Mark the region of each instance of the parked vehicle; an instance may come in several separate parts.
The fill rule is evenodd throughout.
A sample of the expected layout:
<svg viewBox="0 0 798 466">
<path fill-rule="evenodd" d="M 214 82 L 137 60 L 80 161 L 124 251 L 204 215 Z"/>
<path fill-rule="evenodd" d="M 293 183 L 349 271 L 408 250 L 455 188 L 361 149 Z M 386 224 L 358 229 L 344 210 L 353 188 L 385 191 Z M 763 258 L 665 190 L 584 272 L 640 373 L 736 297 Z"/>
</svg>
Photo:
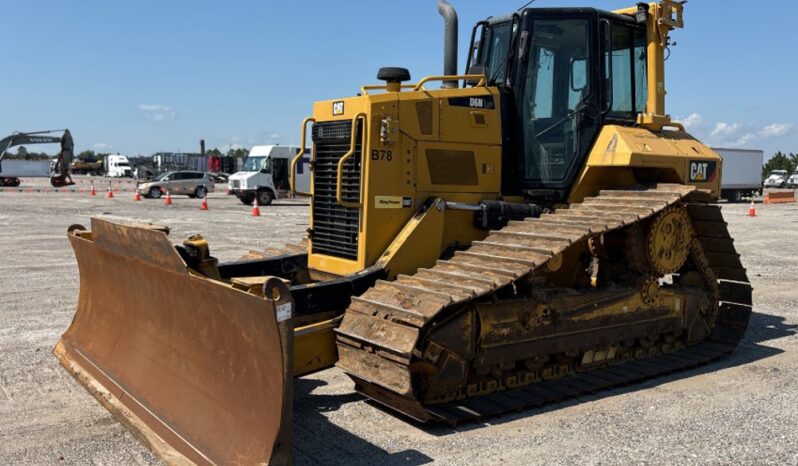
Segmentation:
<svg viewBox="0 0 798 466">
<path fill-rule="evenodd" d="M 730 202 L 740 202 L 745 198 L 750 198 L 762 192 L 761 176 L 760 178 L 764 157 L 764 152 L 759 150 L 712 148 L 723 158 L 721 184 L 721 198 L 725 199 Z"/>
<path fill-rule="evenodd" d="M 786 183 L 786 187 L 790 188 L 794 188 L 798 187 L 798 169 L 787 179 Z"/>
<path fill-rule="evenodd" d="M 211 178 L 214 183 L 217 183 L 228 184 L 230 175 L 228 173 L 218 172 L 209 172 L 209 174 Z"/>
<path fill-rule="evenodd" d="M 770 172 L 769 176 L 765 179 L 764 184 L 764 188 L 782 188 L 786 186 L 786 182 L 788 177 L 788 172 L 785 170 L 775 170 Z"/>
<path fill-rule="evenodd" d="M 300 148 L 275 145 L 253 146 L 242 169 L 229 177 L 229 189 L 231 194 L 235 194 L 243 204 L 252 204 L 257 195 L 258 205 L 269 205 L 274 199 L 288 196 L 291 187 L 289 178 L 291 161 L 297 154 Z M 301 162 L 297 164 L 296 179 L 296 191 L 307 192 L 310 185 L 310 172 L 308 168 L 309 157 L 302 157 Z M 304 153 L 309 154 L 308 148 Z"/>
<path fill-rule="evenodd" d="M 104 164 L 106 168 L 106 175 L 109 177 L 133 177 L 132 169 L 129 161 L 126 156 L 118 154 L 114 154 L 105 156 Z"/>
<path fill-rule="evenodd" d="M 168 192 L 172 195 L 186 195 L 191 198 L 203 198 L 210 192 L 214 192 L 214 184 L 209 174 L 196 171 L 175 171 L 161 174 L 155 180 L 138 185 L 137 190 L 141 195 L 150 198 L 157 199 Z"/>
</svg>

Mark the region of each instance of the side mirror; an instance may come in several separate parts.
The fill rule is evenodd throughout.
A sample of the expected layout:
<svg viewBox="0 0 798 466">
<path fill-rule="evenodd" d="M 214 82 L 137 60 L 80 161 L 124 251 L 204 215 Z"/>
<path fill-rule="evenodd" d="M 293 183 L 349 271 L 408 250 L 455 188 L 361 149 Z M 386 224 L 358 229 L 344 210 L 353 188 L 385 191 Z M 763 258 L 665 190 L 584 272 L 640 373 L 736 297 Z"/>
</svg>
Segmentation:
<svg viewBox="0 0 798 466">
<path fill-rule="evenodd" d="M 587 58 L 571 58 L 570 81 L 570 87 L 573 92 L 581 92 L 588 86 L 587 73 Z"/>
</svg>

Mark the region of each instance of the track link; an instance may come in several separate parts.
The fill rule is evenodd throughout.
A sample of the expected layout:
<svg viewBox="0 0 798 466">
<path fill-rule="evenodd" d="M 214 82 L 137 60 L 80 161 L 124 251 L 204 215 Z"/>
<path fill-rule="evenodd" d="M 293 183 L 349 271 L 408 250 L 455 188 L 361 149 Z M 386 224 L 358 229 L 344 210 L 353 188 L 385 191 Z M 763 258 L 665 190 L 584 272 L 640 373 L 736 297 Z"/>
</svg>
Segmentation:
<svg viewBox="0 0 798 466">
<path fill-rule="evenodd" d="M 698 366 L 719 358 L 731 352 L 745 333 L 751 313 L 751 288 L 718 206 L 703 192 L 691 186 L 661 184 L 651 189 L 608 190 L 565 209 L 533 219 L 510 223 L 500 231 L 491 232 L 485 240 L 474 242 L 470 248 L 413 275 L 401 275 L 393 282 L 381 281 L 352 302 L 337 333 L 340 366 L 356 381 L 356 388 L 368 397 L 421 421 L 444 421 L 452 424 L 529 408 Z M 515 286 L 579 242 L 640 222 L 678 204 L 686 205 L 695 231 L 693 251 L 709 281 L 717 284 L 718 314 L 708 339 L 682 350 L 610 365 L 585 372 L 574 372 L 562 378 L 539 382 L 521 388 L 497 390 L 487 395 L 468 397 L 445 403 L 426 405 L 415 399 L 411 363 L 431 348 L 421 348 L 426 332 L 476 302 L 490 301 L 514 290 Z"/>
</svg>

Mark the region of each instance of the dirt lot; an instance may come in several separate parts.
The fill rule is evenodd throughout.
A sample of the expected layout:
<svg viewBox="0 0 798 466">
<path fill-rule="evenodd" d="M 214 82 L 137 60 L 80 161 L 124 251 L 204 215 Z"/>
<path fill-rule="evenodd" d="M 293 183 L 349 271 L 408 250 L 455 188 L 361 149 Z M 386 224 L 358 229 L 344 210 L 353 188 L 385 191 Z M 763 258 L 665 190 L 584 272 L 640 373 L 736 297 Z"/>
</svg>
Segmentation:
<svg viewBox="0 0 798 466">
<path fill-rule="evenodd" d="M 558 405 L 454 429 L 413 425 L 384 411 L 352 392 L 352 383 L 336 368 L 295 382 L 295 457 L 299 464 L 489 464 L 798 464 L 798 256 L 794 252 L 798 239 L 798 206 L 794 205 L 758 206 L 758 218 L 745 217 L 748 205 L 724 205 L 724 213 L 755 288 L 755 313 L 743 344 L 729 359 L 692 371 Z M 119 192 L 114 199 L 80 193 L 0 192 L 0 442 L 0 464 L 158 464 L 157 460 L 61 368 L 50 352 L 72 318 L 78 291 L 77 267 L 64 233 L 73 222 L 88 225 L 90 216 L 99 215 L 121 220 L 151 221 L 171 226 L 174 240 L 201 231 L 210 241 L 213 253 L 223 259 L 234 259 L 247 250 L 298 241 L 307 225 L 307 206 L 285 202 L 262 209 L 263 217 L 255 218 L 236 199 L 217 192 L 210 197 L 210 212 L 199 211 L 199 201 L 175 196 L 173 206 L 165 207 L 162 201 L 133 202 L 131 192 Z"/>
</svg>

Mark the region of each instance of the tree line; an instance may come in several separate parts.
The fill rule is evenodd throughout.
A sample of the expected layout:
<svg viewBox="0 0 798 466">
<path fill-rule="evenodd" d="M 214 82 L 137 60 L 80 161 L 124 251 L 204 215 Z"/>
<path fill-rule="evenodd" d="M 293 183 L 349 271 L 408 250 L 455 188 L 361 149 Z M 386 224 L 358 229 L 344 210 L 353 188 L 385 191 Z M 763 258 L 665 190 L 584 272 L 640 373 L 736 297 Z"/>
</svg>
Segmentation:
<svg viewBox="0 0 798 466">
<path fill-rule="evenodd" d="M 4 157 L 8 159 L 25 160 L 50 160 L 53 156 L 43 152 L 40 153 L 36 152 L 30 152 L 23 146 L 19 146 L 16 153 L 7 152 Z"/>
<path fill-rule="evenodd" d="M 216 156 L 224 156 L 238 158 L 246 158 L 249 154 L 249 149 L 243 148 L 229 149 L 226 154 L 221 152 L 218 148 L 214 148 L 206 152 L 207 155 Z"/>
<path fill-rule="evenodd" d="M 15 153 L 7 152 L 4 157 L 8 159 L 25 160 L 48 160 L 55 156 L 42 152 L 29 152 L 25 146 L 19 146 Z M 248 156 L 250 150 L 243 148 L 229 149 L 225 154 L 217 148 L 206 151 L 206 155 L 222 157 L 223 156 L 238 158 L 244 158 Z M 92 150 L 85 150 L 75 155 L 75 158 L 82 161 L 93 161 L 100 160 L 111 153 L 100 152 L 96 153 Z"/>
<path fill-rule="evenodd" d="M 769 173 L 775 170 L 786 170 L 788 174 L 794 174 L 798 168 L 798 154 L 791 153 L 787 154 L 779 151 L 763 165 L 762 176 L 763 179 L 767 177 Z"/>
</svg>

